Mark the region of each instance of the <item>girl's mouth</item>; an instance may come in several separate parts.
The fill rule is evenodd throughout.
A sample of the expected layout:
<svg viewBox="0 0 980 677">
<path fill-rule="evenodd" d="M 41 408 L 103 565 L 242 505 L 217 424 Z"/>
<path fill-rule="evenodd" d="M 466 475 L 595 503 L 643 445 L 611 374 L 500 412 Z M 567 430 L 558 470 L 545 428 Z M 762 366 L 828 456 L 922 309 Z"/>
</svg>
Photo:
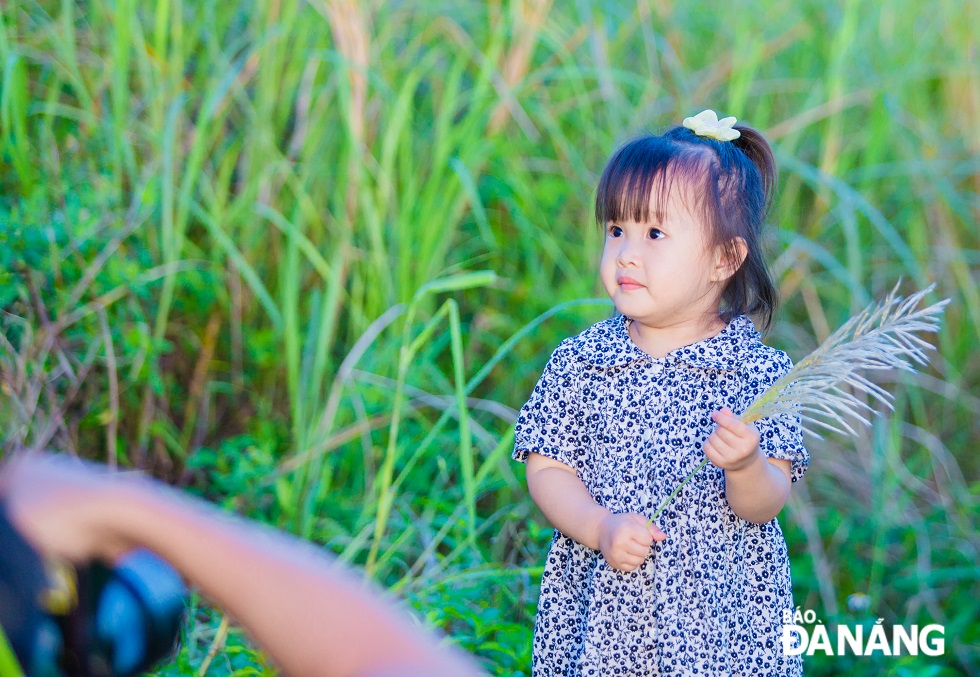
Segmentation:
<svg viewBox="0 0 980 677">
<path fill-rule="evenodd" d="M 645 286 L 640 283 L 632 278 L 627 276 L 623 276 L 617 280 L 617 283 L 621 289 L 628 291 L 642 288 Z"/>
</svg>

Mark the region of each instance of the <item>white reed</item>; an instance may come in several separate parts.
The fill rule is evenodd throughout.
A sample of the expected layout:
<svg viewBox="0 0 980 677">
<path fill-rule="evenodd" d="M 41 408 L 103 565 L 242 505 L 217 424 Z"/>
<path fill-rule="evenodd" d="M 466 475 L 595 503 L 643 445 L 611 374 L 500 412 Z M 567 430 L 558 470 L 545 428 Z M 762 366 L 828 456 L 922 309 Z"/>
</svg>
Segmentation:
<svg viewBox="0 0 980 677">
<path fill-rule="evenodd" d="M 904 299 L 897 294 L 898 284 L 883 302 L 874 302 L 850 319 L 810 354 L 798 363 L 755 400 L 739 418 L 747 423 L 768 417 L 786 414 L 798 417 L 807 431 L 819 437 L 815 428 L 856 434 L 848 418 L 870 426 L 869 415 L 874 409 L 861 395 L 866 395 L 892 408 L 892 395 L 860 372 L 894 369 L 915 373 L 917 366 L 928 363 L 927 353 L 935 347 L 915 334 L 937 331 L 944 307 L 950 302 L 946 299 L 921 309 L 917 309 L 924 297 L 934 289 L 935 284 Z"/>
</svg>

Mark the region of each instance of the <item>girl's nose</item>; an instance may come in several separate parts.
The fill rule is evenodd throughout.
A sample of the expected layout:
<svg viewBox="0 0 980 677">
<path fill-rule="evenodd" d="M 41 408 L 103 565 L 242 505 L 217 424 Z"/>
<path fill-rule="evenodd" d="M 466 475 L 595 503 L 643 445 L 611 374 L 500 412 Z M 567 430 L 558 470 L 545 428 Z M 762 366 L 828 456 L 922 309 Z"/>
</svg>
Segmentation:
<svg viewBox="0 0 980 677">
<path fill-rule="evenodd" d="M 636 253 L 636 248 L 632 246 L 623 237 L 623 241 L 618 252 L 617 261 L 618 267 L 637 266 L 638 260 Z"/>
</svg>

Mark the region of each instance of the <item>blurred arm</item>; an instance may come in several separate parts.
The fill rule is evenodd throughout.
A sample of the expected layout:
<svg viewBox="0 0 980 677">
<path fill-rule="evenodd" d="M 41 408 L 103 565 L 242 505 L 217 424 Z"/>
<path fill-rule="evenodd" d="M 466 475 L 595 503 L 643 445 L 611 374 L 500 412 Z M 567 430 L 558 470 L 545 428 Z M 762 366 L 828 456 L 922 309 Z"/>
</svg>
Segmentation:
<svg viewBox="0 0 980 677">
<path fill-rule="evenodd" d="M 387 602 L 364 581 L 307 544 L 258 524 L 230 518 L 204 502 L 190 499 L 151 481 L 114 478 L 88 466 L 42 457 L 19 459 L 0 472 L 0 494 L 16 527 L 43 553 L 60 555 L 79 562 L 97 558 L 110 561 L 133 547 L 147 547 L 171 563 L 183 576 L 237 620 L 288 675 L 376 675 L 418 673 L 431 675 L 474 676 L 483 674 L 467 657 L 438 645 L 436 639 L 412 624 L 406 615 Z"/>
</svg>

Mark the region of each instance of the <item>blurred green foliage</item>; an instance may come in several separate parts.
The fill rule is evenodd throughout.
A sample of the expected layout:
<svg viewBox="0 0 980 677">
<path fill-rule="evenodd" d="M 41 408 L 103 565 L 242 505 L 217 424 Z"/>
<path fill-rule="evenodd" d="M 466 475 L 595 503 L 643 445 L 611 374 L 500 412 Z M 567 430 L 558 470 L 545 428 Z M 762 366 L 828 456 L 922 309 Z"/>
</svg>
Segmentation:
<svg viewBox="0 0 980 677">
<path fill-rule="evenodd" d="M 772 221 L 771 256 L 783 303 L 769 341 L 799 359 L 855 311 L 905 277 L 910 288 L 937 281 L 940 295 L 952 298 L 930 371 L 881 382 L 897 394 L 895 411 L 858 439 L 810 440 L 812 468 L 783 516 L 799 604 L 830 622 L 856 622 L 845 601 L 853 592 L 868 595 L 871 612 L 891 623 L 945 623 L 947 651 L 938 659 L 810 657 L 808 675 L 969 674 L 978 670 L 977 518 L 980 394 L 980 242 L 978 232 L 980 81 L 974 31 L 980 9 L 966 0 L 781 3 L 735 0 L 718 11 L 662 1 L 432 3 L 335 0 L 224 3 L 6 0 L 0 7 L 0 369 L 7 444 L 43 445 L 146 470 L 239 512 L 300 533 L 359 565 L 501 675 L 527 674 L 537 581 L 550 534 L 525 493 L 522 469 L 508 460 L 512 422 L 555 345 L 610 312 L 603 302 L 563 306 L 521 334 L 521 329 L 562 302 L 604 296 L 594 273 L 600 245 L 590 199 L 605 157 L 631 134 L 661 129 L 707 106 L 747 121 L 773 140 L 782 175 Z M 183 652 L 161 674 L 196 674 L 218 635 L 220 618 L 202 607 L 190 615 Z M 207 674 L 267 674 L 272 671 L 233 629 L 211 663 Z M 491 284 L 415 297 L 425 284 L 483 269 L 497 273 Z"/>
</svg>

